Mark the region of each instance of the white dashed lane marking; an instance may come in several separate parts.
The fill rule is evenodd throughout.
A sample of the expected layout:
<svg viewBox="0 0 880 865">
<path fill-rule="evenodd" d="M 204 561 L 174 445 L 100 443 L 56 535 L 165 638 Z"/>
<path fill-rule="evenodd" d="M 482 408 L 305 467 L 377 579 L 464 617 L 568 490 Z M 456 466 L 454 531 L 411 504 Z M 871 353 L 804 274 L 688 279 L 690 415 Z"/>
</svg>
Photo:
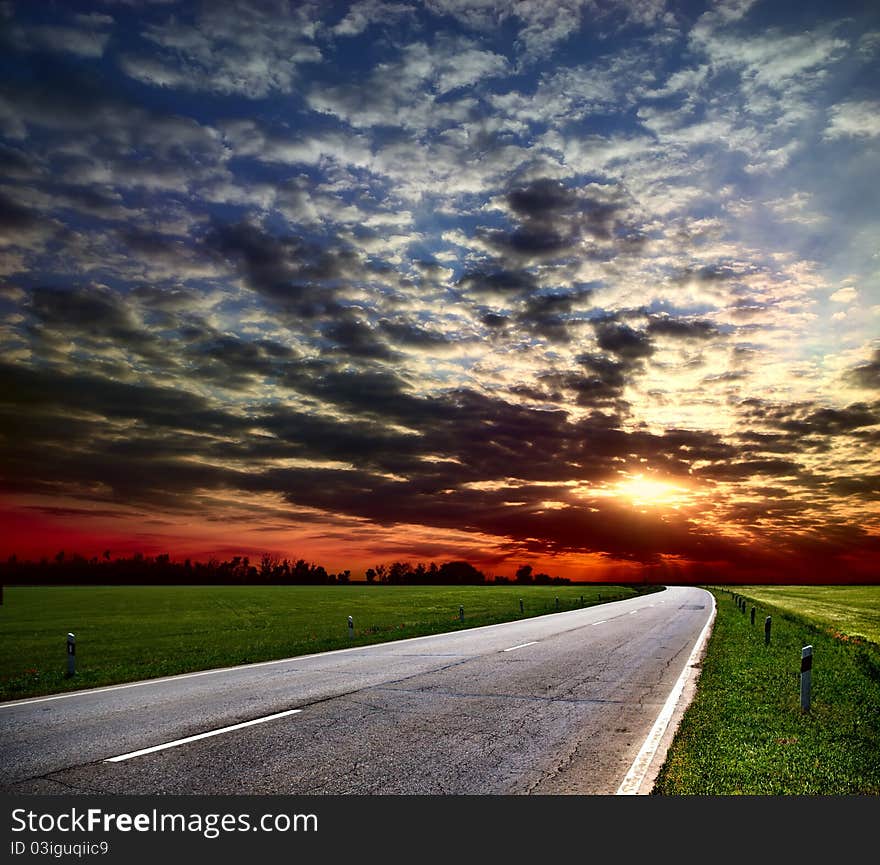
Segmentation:
<svg viewBox="0 0 880 865">
<path fill-rule="evenodd" d="M 301 709 L 293 709 L 218 729 L 176 740 L 166 743 L 134 751 L 104 760 L 111 763 L 122 762 L 134 758 L 218 735 L 296 714 L 302 711 Z"/>
</svg>

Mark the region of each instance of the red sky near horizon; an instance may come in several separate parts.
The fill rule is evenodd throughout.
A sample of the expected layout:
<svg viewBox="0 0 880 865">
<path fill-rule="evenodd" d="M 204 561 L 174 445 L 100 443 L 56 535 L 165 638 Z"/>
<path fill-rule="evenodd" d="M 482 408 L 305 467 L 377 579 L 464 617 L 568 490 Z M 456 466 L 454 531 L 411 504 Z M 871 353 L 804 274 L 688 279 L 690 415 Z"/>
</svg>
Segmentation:
<svg viewBox="0 0 880 865">
<path fill-rule="evenodd" d="M 0 556 L 169 554 L 178 559 L 273 554 L 361 574 L 379 562 L 469 560 L 487 573 L 511 576 L 520 564 L 570 579 L 771 582 L 880 582 L 880 271 L 877 266 L 880 156 L 880 12 L 854 0 L 790 10 L 766 0 L 691 4 L 575 1 L 562 5 L 444 0 L 428 3 L 234 4 L 62 7 L 18 2 L 3 4 L 0 105 Z"/>
</svg>

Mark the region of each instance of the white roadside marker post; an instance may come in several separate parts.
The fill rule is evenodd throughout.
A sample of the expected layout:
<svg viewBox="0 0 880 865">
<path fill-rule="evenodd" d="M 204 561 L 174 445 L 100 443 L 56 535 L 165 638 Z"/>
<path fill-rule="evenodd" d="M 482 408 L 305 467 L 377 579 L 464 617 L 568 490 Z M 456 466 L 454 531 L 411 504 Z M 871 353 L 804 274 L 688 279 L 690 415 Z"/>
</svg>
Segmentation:
<svg viewBox="0 0 880 865">
<path fill-rule="evenodd" d="M 67 676 L 72 678 L 75 674 L 75 663 L 76 639 L 74 633 L 67 633 Z"/>
<path fill-rule="evenodd" d="M 462 605 L 460 605 L 459 610 L 459 621 L 463 623 L 464 621 L 464 609 Z"/>
<path fill-rule="evenodd" d="M 348 629 L 349 639 L 353 639 L 354 635 L 353 617 L 348 615 Z"/>
<path fill-rule="evenodd" d="M 523 614 L 524 610 L 523 599 L 519 599 L 519 603 L 520 613 Z"/>
<path fill-rule="evenodd" d="M 557 596 L 555 599 L 555 603 L 556 611 L 559 611 L 559 599 Z"/>
<path fill-rule="evenodd" d="M 808 645 L 802 648 L 801 665 L 800 696 L 802 711 L 808 712 L 810 708 L 811 675 L 812 663 L 812 645 Z"/>
</svg>

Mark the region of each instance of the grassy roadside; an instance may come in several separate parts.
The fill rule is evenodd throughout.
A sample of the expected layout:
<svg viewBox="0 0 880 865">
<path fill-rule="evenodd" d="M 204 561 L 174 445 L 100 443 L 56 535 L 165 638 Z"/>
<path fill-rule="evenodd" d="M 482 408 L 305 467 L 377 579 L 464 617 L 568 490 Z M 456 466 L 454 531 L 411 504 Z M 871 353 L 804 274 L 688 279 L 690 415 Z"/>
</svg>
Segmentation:
<svg viewBox="0 0 880 865">
<path fill-rule="evenodd" d="M 560 611 L 591 605 L 634 596 L 639 592 L 629 586 L 585 585 L 551 586 L 134 586 L 6 587 L 0 613 L 0 701 L 226 666 L 262 661 L 497 623 L 554 612 L 558 596 Z M 68 630 L 77 634 L 76 677 L 66 678 L 65 641 Z M 354 618 L 354 639 L 349 639 L 347 617 Z M 459 606 L 464 607 L 464 622 L 459 622 Z"/>
<path fill-rule="evenodd" d="M 742 586 L 737 589 L 739 594 L 826 627 L 830 633 L 851 638 L 860 639 L 880 645 L 880 587 L 874 586 Z"/>
<path fill-rule="evenodd" d="M 717 604 L 716 624 L 703 663 L 696 696 L 684 716 L 655 785 L 654 794 L 679 795 L 829 795 L 880 794 L 880 647 L 866 641 L 843 640 L 833 634 L 826 621 L 819 624 L 774 606 L 749 600 L 745 614 L 738 609 L 731 591 L 713 590 Z M 799 694 L 800 656 L 803 645 L 813 645 L 812 700 L 810 713 L 801 712 Z M 771 646 L 764 646 L 764 618 L 772 615 Z M 751 606 L 757 606 L 755 626 L 750 625 Z"/>
</svg>

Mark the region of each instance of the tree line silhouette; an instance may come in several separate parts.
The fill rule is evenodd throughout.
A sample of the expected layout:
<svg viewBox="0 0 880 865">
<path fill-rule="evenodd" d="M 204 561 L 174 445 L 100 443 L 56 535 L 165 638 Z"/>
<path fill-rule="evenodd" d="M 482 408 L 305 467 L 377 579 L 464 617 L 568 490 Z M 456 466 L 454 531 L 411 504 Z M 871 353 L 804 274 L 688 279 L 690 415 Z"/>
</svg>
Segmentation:
<svg viewBox="0 0 880 865">
<path fill-rule="evenodd" d="M 38 561 L 21 561 L 14 555 L 0 566 L 0 585 L 53 585 L 62 584 L 111 585 L 144 584 L 343 585 L 361 581 L 352 578 L 351 569 L 331 573 L 321 565 L 301 559 L 282 558 L 266 552 L 256 561 L 247 556 L 235 556 L 223 562 L 213 557 L 204 562 L 191 560 L 173 561 L 168 553 L 152 557 L 137 553 L 129 557 L 112 558 L 109 549 L 101 556 L 86 558 L 78 554 L 69 555 L 61 550 L 53 559 L 45 558 Z M 531 566 L 525 565 L 518 569 L 514 579 L 498 575 L 490 577 L 467 561 L 455 560 L 438 565 L 397 561 L 367 568 L 363 579 L 368 584 L 393 585 L 441 585 L 520 584 L 569 584 L 569 579 L 542 573 L 534 574 Z"/>
</svg>

